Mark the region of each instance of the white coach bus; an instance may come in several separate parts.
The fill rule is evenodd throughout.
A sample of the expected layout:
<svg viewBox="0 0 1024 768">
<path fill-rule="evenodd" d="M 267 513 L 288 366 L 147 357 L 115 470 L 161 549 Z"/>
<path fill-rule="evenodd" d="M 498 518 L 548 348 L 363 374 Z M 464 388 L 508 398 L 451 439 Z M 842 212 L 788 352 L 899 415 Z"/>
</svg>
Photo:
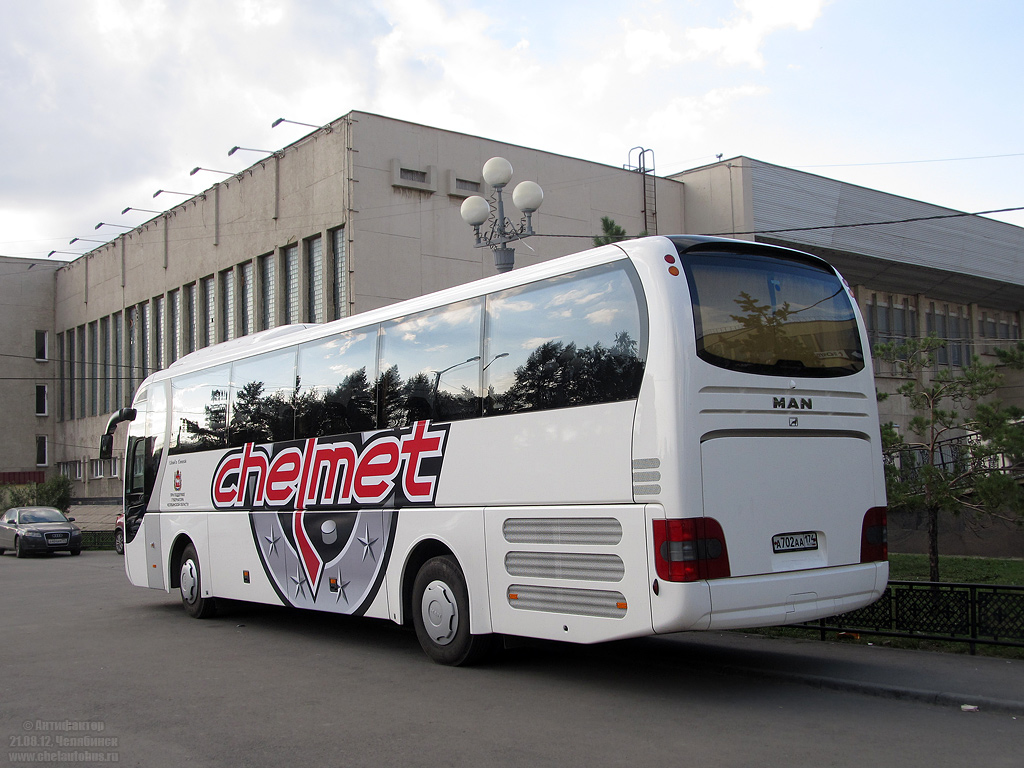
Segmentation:
<svg viewBox="0 0 1024 768">
<path fill-rule="evenodd" d="M 884 480 L 873 377 L 862 320 L 843 279 L 815 256 L 773 246 L 710 237 L 651 237 L 589 250 L 326 324 L 280 327 L 197 351 L 145 379 L 131 408 L 113 414 L 101 449 L 109 453 L 117 423 L 129 420 L 125 477 L 126 571 L 132 584 L 180 593 L 187 613 L 205 618 L 223 598 L 382 618 L 413 625 L 426 654 L 439 663 L 464 664 L 479 658 L 501 634 L 589 643 L 661 633 L 788 624 L 864 607 L 882 595 L 888 576 Z"/>
</svg>

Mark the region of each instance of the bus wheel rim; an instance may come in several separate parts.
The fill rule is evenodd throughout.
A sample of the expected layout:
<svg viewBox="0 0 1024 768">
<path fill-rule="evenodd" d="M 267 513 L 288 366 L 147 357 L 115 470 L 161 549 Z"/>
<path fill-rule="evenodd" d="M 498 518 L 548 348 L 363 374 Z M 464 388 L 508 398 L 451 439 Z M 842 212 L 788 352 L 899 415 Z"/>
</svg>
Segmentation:
<svg viewBox="0 0 1024 768">
<path fill-rule="evenodd" d="M 197 581 L 193 561 L 187 560 L 182 566 L 180 576 L 180 587 L 183 598 L 190 603 L 194 602 L 196 598 L 197 586 Z"/>
<path fill-rule="evenodd" d="M 421 604 L 423 623 L 431 639 L 435 644 L 443 646 L 452 642 L 458 630 L 459 620 L 458 607 L 450 587 L 439 579 L 429 583 L 423 593 Z"/>
</svg>

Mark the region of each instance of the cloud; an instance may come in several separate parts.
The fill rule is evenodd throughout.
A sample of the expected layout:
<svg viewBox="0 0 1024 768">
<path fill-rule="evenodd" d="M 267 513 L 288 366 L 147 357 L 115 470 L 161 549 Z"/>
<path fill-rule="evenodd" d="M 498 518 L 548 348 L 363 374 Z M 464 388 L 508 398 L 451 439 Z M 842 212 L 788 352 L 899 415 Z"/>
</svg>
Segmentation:
<svg viewBox="0 0 1024 768">
<path fill-rule="evenodd" d="M 712 56 L 729 65 L 745 65 L 761 69 L 765 64 L 761 50 L 767 38 L 778 30 L 791 27 L 801 31 L 809 30 L 821 14 L 827 0 L 736 0 L 737 13 L 720 27 L 702 27 L 686 30 L 684 39 L 691 48 L 691 55 L 698 57 Z"/>
</svg>

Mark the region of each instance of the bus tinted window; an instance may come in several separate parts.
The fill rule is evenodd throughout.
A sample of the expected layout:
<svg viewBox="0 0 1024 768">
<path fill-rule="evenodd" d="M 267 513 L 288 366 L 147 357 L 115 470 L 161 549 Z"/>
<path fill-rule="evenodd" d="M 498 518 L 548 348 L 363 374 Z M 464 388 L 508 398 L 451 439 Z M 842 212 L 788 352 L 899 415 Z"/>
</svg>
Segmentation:
<svg viewBox="0 0 1024 768">
<path fill-rule="evenodd" d="M 228 445 L 240 446 L 250 442 L 255 443 L 290 440 L 294 437 L 294 407 L 293 402 L 296 385 L 295 374 L 296 349 L 290 348 L 236 361 L 232 366 L 230 386 L 230 419 L 228 433 Z"/>
<path fill-rule="evenodd" d="M 224 365 L 217 367 L 181 376 L 172 380 L 172 418 L 169 453 L 173 454 L 222 448 L 227 446 L 227 420 L 228 390 L 230 366 Z"/>
<path fill-rule="evenodd" d="M 698 356 L 713 365 L 746 372 L 772 375 L 821 377 L 850 375 L 865 367 L 855 312 L 843 283 L 834 273 L 819 265 L 765 254 L 709 252 L 687 252 L 684 257 L 694 308 Z"/>
<path fill-rule="evenodd" d="M 638 281 L 630 266 L 621 261 L 489 295 L 487 305 L 487 343 L 485 356 L 485 414 L 501 414 L 618 401 L 638 397 L 647 348 L 646 317 Z"/>
<path fill-rule="evenodd" d="M 400 427 L 418 420 L 451 421 L 474 417 L 479 413 L 479 387 L 482 299 L 472 299 L 397 319 L 382 325 L 380 374 L 375 387 L 380 427 Z"/>
<path fill-rule="evenodd" d="M 296 436 L 303 438 L 372 430 L 376 426 L 373 387 L 376 366 L 377 326 L 344 332 L 299 346 L 298 358 L 296 408 L 297 414 Z"/>
</svg>

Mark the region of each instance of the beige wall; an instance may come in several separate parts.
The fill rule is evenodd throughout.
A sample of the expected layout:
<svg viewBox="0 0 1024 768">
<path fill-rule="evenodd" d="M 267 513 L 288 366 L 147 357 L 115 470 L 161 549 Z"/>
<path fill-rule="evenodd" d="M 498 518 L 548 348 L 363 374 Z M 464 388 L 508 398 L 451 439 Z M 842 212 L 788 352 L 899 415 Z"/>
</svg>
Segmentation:
<svg viewBox="0 0 1024 768">
<path fill-rule="evenodd" d="M 53 361 L 56 357 L 53 308 L 56 262 L 0 257 L 0 361 L 3 371 L 0 377 L 0 403 L 3 407 L 3 438 L 0 442 L 0 472 L 23 472 L 44 469 L 36 464 L 36 435 L 47 436 L 51 465 L 55 448 L 53 444 L 56 396 L 55 381 L 56 365 Z M 49 360 L 41 362 L 35 359 L 36 330 L 47 331 Z M 36 416 L 36 385 L 46 385 L 48 400 L 48 416 Z"/>
<path fill-rule="evenodd" d="M 219 274 L 234 268 L 237 286 L 239 265 L 319 235 L 324 239 L 324 275 L 334 272 L 329 233 L 344 225 L 349 284 L 345 314 L 361 312 L 494 274 L 492 251 L 473 247 L 473 230 L 462 221 L 459 209 L 468 192 L 456 189 L 455 179 L 479 182 L 486 196 L 480 169 L 491 156 L 504 155 L 515 168 L 511 186 L 529 178 L 545 188 L 545 202 L 532 221 L 539 235 L 515 245 L 517 267 L 590 248 L 603 216 L 609 216 L 633 235 L 643 230 L 643 179 L 636 172 L 363 113 L 353 112 L 208 189 L 60 269 L 57 275 L 54 328 L 59 334 L 152 300 L 212 275 L 215 279 L 217 340 L 221 340 L 223 301 Z M 123 386 L 124 400 L 99 413 L 58 423 L 58 443 L 78 448 L 65 450 L 55 461 L 91 459 L 110 410 L 128 404 L 129 387 Z M 683 232 L 683 184 L 657 179 L 659 227 L 663 235 Z M 118 480 L 89 478 L 86 471 L 77 496 L 117 496 Z M 401 180 L 401 168 L 427 173 L 427 183 Z M 334 317 L 330 282 L 326 280 L 323 292 L 327 317 Z M 283 323 L 280 267 L 277 276 L 277 324 Z M 520 217 L 507 192 L 506 214 L 517 224 Z M 307 293 L 299 290 L 300 319 L 305 317 Z M 170 331 L 164 333 L 164 365 L 169 361 Z M 300 257 L 300 282 L 305 285 L 306 260 Z"/>
</svg>

